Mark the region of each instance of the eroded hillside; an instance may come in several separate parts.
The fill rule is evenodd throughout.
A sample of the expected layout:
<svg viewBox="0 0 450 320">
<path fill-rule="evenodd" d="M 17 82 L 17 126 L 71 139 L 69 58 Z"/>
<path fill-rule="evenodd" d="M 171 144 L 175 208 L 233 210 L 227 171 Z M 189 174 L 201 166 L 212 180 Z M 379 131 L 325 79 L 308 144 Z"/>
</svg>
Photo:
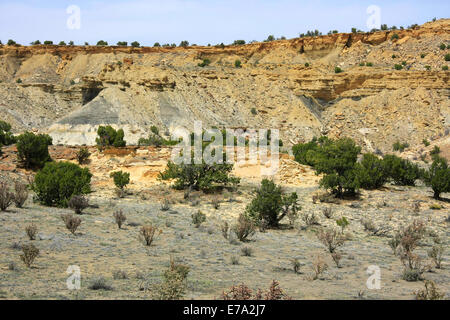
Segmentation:
<svg viewBox="0 0 450 320">
<path fill-rule="evenodd" d="M 0 110 L 4 119 L 12 124 L 15 131 L 36 130 L 51 133 L 55 144 L 94 144 L 98 124 L 111 124 L 124 127 L 128 143 L 136 143 L 139 138 L 147 135 L 151 125 L 155 125 L 168 134 L 178 126 L 192 128 L 194 120 L 202 120 L 205 127 L 280 128 L 283 140 L 288 144 L 308 140 L 316 135 L 351 136 L 368 150 L 390 150 L 394 141 L 408 141 L 412 146 L 420 144 L 423 139 L 446 141 L 450 125 L 449 71 L 443 71 L 442 66 L 450 64 L 444 58 L 450 49 L 439 49 L 440 44 L 450 45 L 450 19 L 428 23 L 415 29 L 352 34 L 340 34 L 224 47 L 150 48 L 76 46 L 0 46 Z M 207 58 L 211 63 L 203 68 L 197 65 Z M 241 60 L 242 68 L 235 68 L 235 60 Z M 404 65 L 402 70 L 394 70 L 394 64 Z M 335 74 L 335 67 L 340 67 L 344 72 Z M 369 62 L 372 66 L 360 66 Z"/>
</svg>

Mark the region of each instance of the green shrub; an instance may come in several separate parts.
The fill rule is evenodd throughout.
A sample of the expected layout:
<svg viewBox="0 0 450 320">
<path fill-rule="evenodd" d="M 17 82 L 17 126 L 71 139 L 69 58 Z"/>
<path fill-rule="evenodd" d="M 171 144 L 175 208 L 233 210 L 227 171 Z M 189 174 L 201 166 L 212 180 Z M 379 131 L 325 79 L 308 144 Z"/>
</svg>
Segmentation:
<svg viewBox="0 0 450 320">
<path fill-rule="evenodd" d="M 160 43 L 159 42 L 155 42 L 157 43 L 154 43 L 153 47 L 161 47 Z"/>
<path fill-rule="evenodd" d="M 431 71 L 431 66 L 427 65 L 426 64 L 425 68 L 427 71 Z"/>
<path fill-rule="evenodd" d="M 307 69 L 310 65 L 309 63 L 305 63 L 304 65 Z"/>
<path fill-rule="evenodd" d="M 11 125 L 8 123 L 1 120 L 0 121 L 0 148 L 4 145 L 10 145 L 15 143 L 16 141 L 16 139 L 11 132 Z"/>
<path fill-rule="evenodd" d="M 233 43 L 233 45 L 245 45 L 246 43 L 246 41 L 244 40 L 235 40 Z"/>
<path fill-rule="evenodd" d="M 428 147 L 430 144 L 430 143 L 427 139 L 423 139 L 422 144 L 423 142 L 424 146 Z"/>
<path fill-rule="evenodd" d="M 206 215 L 200 211 L 195 212 L 197 213 L 192 214 L 192 222 L 196 228 L 199 228 L 202 223 L 206 221 Z"/>
<path fill-rule="evenodd" d="M 60 41 L 58 45 L 61 46 L 66 46 L 66 43 L 64 41 Z"/>
<path fill-rule="evenodd" d="M 124 136 L 124 132 L 122 128 L 116 131 L 115 129 L 108 125 L 109 126 L 99 126 L 98 130 L 97 131 L 98 138 L 96 138 L 96 142 L 98 147 L 101 151 L 108 147 L 114 146 L 115 147 L 123 147 L 126 145 L 126 141 L 123 140 Z"/>
<path fill-rule="evenodd" d="M 336 75 L 338 73 L 340 73 L 344 71 L 339 67 L 335 67 L 335 71 Z"/>
<path fill-rule="evenodd" d="M 330 190 L 339 197 L 346 195 L 355 195 L 359 188 L 359 183 L 357 177 L 356 163 L 358 155 L 361 151 L 361 147 L 357 146 L 353 140 L 349 138 L 344 138 L 337 140 L 323 139 L 322 144 L 316 150 L 312 150 L 307 153 L 307 161 L 313 164 L 317 174 L 325 174 L 319 184 L 324 188 Z"/>
<path fill-rule="evenodd" d="M 419 179 L 422 173 L 418 166 L 407 160 L 398 157 L 394 155 L 386 155 L 383 160 L 385 170 L 386 170 L 389 179 L 393 181 L 396 185 L 409 186 L 415 186 L 415 180 Z"/>
<path fill-rule="evenodd" d="M 241 68 L 242 67 L 241 62 L 240 60 L 236 60 L 234 64 L 235 66 L 235 68 Z"/>
<path fill-rule="evenodd" d="M 391 36 L 391 40 L 398 40 L 399 39 L 399 35 L 396 33 Z"/>
<path fill-rule="evenodd" d="M 439 47 L 441 50 L 445 50 L 446 49 L 446 45 L 443 43 L 441 43 Z"/>
<path fill-rule="evenodd" d="M 140 47 L 140 43 L 136 41 L 135 41 L 131 43 L 131 45 L 133 48 L 137 48 Z"/>
<path fill-rule="evenodd" d="M 434 193 L 434 199 L 440 199 L 440 194 L 444 192 L 450 192 L 450 167 L 449 167 L 446 159 L 438 156 L 433 157 L 433 162 L 431 166 L 424 174 L 424 181 L 427 186 L 431 187 Z"/>
<path fill-rule="evenodd" d="M 371 67 L 373 66 L 373 63 L 372 62 L 368 62 L 367 61 L 366 66 Z"/>
<path fill-rule="evenodd" d="M 446 54 L 445 57 L 445 61 L 448 61 L 446 62 L 450 61 L 450 54 Z"/>
<path fill-rule="evenodd" d="M 212 62 L 208 59 L 203 59 L 202 63 L 199 63 L 198 65 L 199 67 L 203 67 L 207 66 Z"/>
<path fill-rule="evenodd" d="M 123 189 L 124 187 L 130 183 L 130 173 L 125 172 L 121 171 L 116 171 L 118 172 L 112 172 L 110 175 L 111 179 L 112 177 L 114 181 L 114 183 L 119 189 Z"/>
<path fill-rule="evenodd" d="M 10 39 L 9 39 L 7 43 L 8 46 L 12 46 L 17 44 L 14 40 Z"/>
<path fill-rule="evenodd" d="M 87 194 L 91 191 L 90 187 L 90 183 L 92 175 L 87 168 L 82 168 L 75 164 L 68 162 L 49 162 L 36 174 L 34 182 L 32 185 L 32 189 L 36 194 L 38 201 L 45 205 L 52 206 L 56 205 L 57 206 L 67 207 L 70 199 L 75 195 Z"/>
<path fill-rule="evenodd" d="M 438 146 L 434 146 L 433 150 L 431 151 L 430 152 L 430 156 L 432 157 L 440 154 L 441 152 L 440 148 Z"/>
<path fill-rule="evenodd" d="M 395 64 L 394 67 L 395 70 L 402 70 L 403 68 L 403 66 L 399 64 Z"/>
<path fill-rule="evenodd" d="M 170 140 L 168 140 L 160 136 L 159 131 L 159 129 L 155 126 L 151 126 L 151 132 L 148 137 L 149 138 L 140 138 L 138 141 L 138 145 L 141 146 L 152 146 L 159 147 L 164 145 L 165 146 L 169 146 L 174 145 L 178 143 L 178 141 Z"/>
<path fill-rule="evenodd" d="M 179 46 L 181 47 L 185 47 L 189 46 L 189 41 L 183 40 L 185 41 L 181 41 Z"/>
<path fill-rule="evenodd" d="M 44 40 L 44 45 L 53 45 L 53 41 L 47 40 L 45 42 Z"/>
<path fill-rule="evenodd" d="M 313 166 L 312 157 L 312 152 L 317 150 L 318 147 L 324 142 L 328 140 L 328 138 L 326 137 L 322 137 L 318 139 L 315 136 L 310 142 L 306 143 L 300 143 L 292 147 L 293 154 L 295 158 L 295 160 L 301 164 L 312 166 Z M 311 151 L 311 153 L 308 152 Z"/>
<path fill-rule="evenodd" d="M 257 112 L 256 108 L 252 107 L 254 108 L 251 108 L 251 112 L 253 115 L 257 115 Z"/>
<path fill-rule="evenodd" d="M 450 68 L 446 65 L 444 66 L 442 66 L 442 70 L 444 71 L 448 71 L 449 69 Z"/>
<path fill-rule="evenodd" d="M 260 188 L 256 189 L 256 194 L 252 201 L 246 208 L 246 213 L 255 220 L 270 227 L 278 227 L 280 221 L 292 211 L 297 212 L 300 208 L 297 202 L 297 195 L 295 192 L 287 195 L 283 194 L 281 187 L 276 185 L 273 181 L 267 179 L 263 179 Z"/>
<path fill-rule="evenodd" d="M 117 46 L 127 46 L 128 44 L 128 42 L 124 41 L 119 41 L 118 43 L 117 41 Z"/>
<path fill-rule="evenodd" d="M 409 147 L 409 144 L 405 142 L 406 143 L 400 143 L 402 142 L 398 141 L 393 144 L 393 151 L 398 151 L 402 152 L 407 148 Z"/>
<path fill-rule="evenodd" d="M 77 160 L 80 165 L 85 163 L 91 154 L 89 151 L 90 150 L 86 147 L 82 147 L 77 151 L 76 156 Z"/>
<path fill-rule="evenodd" d="M 357 177 L 360 187 L 367 190 L 371 190 L 379 188 L 383 186 L 388 180 L 388 176 L 384 166 L 383 160 L 378 158 L 376 155 L 368 153 L 363 155 L 361 162 L 356 166 L 357 173 Z"/>
<path fill-rule="evenodd" d="M 17 137 L 17 143 L 18 157 L 19 161 L 23 163 L 26 168 L 42 168 L 46 162 L 51 160 L 48 150 L 48 146 L 52 144 L 52 138 L 45 134 L 41 134 L 37 135 L 27 132 Z"/>
<path fill-rule="evenodd" d="M 108 42 L 104 41 L 105 40 L 101 40 L 97 42 L 97 46 L 108 46 Z"/>
</svg>

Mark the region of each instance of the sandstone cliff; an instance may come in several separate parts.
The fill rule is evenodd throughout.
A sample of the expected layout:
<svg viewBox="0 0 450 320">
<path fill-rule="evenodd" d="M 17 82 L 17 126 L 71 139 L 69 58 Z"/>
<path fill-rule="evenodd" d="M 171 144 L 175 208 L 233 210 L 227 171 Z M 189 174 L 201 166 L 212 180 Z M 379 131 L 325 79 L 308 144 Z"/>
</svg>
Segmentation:
<svg viewBox="0 0 450 320">
<path fill-rule="evenodd" d="M 445 19 L 423 25 L 415 29 L 369 33 L 345 34 L 256 43 L 241 46 L 170 48 L 149 48 L 74 46 L 0 46 L 0 106 L 1 118 L 11 123 L 15 131 L 36 130 L 51 133 L 55 143 L 72 144 L 93 144 L 98 124 L 111 124 L 125 128 L 127 141 L 132 144 L 147 134 L 151 125 L 159 126 L 162 132 L 169 133 L 179 125 L 192 129 L 193 120 L 202 120 L 205 127 L 278 128 L 286 144 L 308 140 L 317 135 L 351 136 L 368 150 L 390 150 L 394 140 L 407 141 L 412 145 L 420 144 L 424 138 L 434 140 L 447 135 L 450 127 L 449 71 L 443 71 L 441 66 L 450 64 L 443 58 L 450 50 L 438 48 L 441 43 L 450 44 L 450 19 Z M 212 62 L 204 68 L 197 66 L 205 58 Z M 404 63 L 403 71 L 394 70 L 394 65 Z M 235 60 L 242 61 L 242 68 L 235 68 Z M 335 66 L 345 71 L 336 75 Z M 359 66 L 369 61 L 373 66 Z"/>
</svg>

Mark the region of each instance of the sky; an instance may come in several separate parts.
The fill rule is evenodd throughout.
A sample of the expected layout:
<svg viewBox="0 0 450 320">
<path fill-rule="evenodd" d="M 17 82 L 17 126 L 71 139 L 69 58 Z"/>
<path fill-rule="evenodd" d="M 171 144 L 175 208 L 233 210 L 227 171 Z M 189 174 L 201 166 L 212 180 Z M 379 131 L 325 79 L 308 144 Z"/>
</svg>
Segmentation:
<svg viewBox="0 0 450 320">
<path fill-rule="evenodd" d="M 92 1 L 82 0 L 59 0 L 55 1 L 43 0 L 0 0 L 0 39 L 4 44 L 9 38 L 26 45 L 35 40 L 51 40 L 55 43 L 73 41 L 77 44 L 89 43 L 94 44 L 99 40 L 106 40 L 110 45 L 122 41 L 138 41 L 142 45 L 152 45 L 156 42 L 178 44 L 183 40 L 200 45 L 224 43 L 228 44 L 238 39 L 249 41 L 265 39 L 269 36 L 293 38 L 309 30 L 317 29 L 325 34 L 332 29 L 349 33 L 352 27 L 368 31 L 367 21 L 374 21 L 391 26 L 408 26 L 415 23 L 422 24 L 434 18 L 450 18 L 450 1 L 446 0 L 421 1 L 417 0 L 400 1 L 388 0 L 371 1 L 359 0 L 335 1 L 325 0 L 308 1 L 292 0 L 211 0 L 96 0 Z M 378 6 L 378 11 L 366 12 L 372 4 Z M 379 20 L 370 20 L 379 11 Z"/>
</svg>

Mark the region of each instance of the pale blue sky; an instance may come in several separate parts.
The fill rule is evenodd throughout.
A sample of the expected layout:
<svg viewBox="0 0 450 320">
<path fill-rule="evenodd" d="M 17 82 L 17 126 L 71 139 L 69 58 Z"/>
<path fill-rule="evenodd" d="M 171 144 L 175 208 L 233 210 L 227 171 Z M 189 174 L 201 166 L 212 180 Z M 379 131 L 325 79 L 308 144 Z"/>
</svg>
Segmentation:
<svg viewBox="0 0 450 320">
<path fill-rule="evenodd" d="M 102 39 L 114 44 L 120 40 L 131 42 L 137 40 L 143 45 L 153 45 L 154 42 L 179 44 L 180 40 L 187 40 L 191 43 L 202 44 L 230 43 L 235 39 L 254 40 L 264 40 L 270 34 L 292 38 L 308 30 L 318 29 L 325 34 L 330 30 L 336 29 L 342 32 L 349 32 L 352 26 L 367 31 L 366 22 L 369 15 L 365 12 L 370 5 L 378 5 L 381 9 L 381 23 L 391 25 L 406 26 L 416 23 L 421 24 L 434 18 L 448 18 L 450 11 L 450 0 L 419 1 L 357 0 L 340 1 L 258 0 L 133 0 L 126 1 L 120 0 L 75 1 L 0 0 L 0 39 L 4 43 L 10 38 L 25 45 L 35 40 L 51 40 L 55 42 L 72 40 L 79 44 L 86 42 L 93 44 Z M 71 5 L 77 5 L 81 10 L 81 29 L 71 31 L 67 26 L 68 15 L 65 10 Z"/>
</svg>

